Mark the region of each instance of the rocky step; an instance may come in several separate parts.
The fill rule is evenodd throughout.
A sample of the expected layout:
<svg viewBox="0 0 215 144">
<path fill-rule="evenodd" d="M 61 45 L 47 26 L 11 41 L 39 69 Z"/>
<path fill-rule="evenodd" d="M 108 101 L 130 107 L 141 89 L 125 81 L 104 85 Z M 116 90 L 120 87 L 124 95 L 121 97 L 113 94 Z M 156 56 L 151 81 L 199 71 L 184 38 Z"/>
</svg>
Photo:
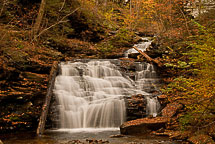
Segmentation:
<svg viewBox="0 0 215 144">
<path fill-rule="evenodd" d="M 128 121 L 124 123 L 120 126 L 120 133 L 126 135 L 131 135 L 139 133 L 150 133 L 148 132 L 154 131 L 166 126 L 167 123 L 169 119 L 164 117 L 156 117 L 154 118 L 143 118 L 130 121 Z"/>
</svg>

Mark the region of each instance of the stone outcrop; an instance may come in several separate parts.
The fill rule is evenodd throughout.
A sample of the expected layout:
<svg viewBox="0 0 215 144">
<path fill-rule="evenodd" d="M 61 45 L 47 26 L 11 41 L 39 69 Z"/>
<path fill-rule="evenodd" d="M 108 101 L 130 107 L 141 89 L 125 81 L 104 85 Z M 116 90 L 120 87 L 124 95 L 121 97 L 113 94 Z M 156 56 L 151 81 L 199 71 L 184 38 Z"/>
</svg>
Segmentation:
<svg viewBox="0 0 215 144">
<path fill-rule="evenodd" d="M 154 135 L 159 136 L 168 136 L 170 138 L 174 140 L 186 140 L 191 134 L 191 132 L 189 131 L 177 131 L 169 130 L 161 129 L 155 132 L 153 132 Z"/>
<path fill-rule="evenodd" d="M 165 95 L 158 95 L 157 98 L 158 100 L 161 105 L 162 108 L 163 106 L 163 108 L 167 105 L 168 101 L 167 96 Z"/>
<path fill-rule="evenodd" d="M 127 97 L 126 100 L 126 108 L 127 116 L 127 120 L 134 120 L 134 119 L 146 117 L 146 106 L 147 102 L 144 96 L 145 95 L 137 94 L 139 95 L 134 95 L 131 97 Z"/>
<path fill-rule="evenodd" d="M 166 105 L 166 107 L 160 112 L 162 112 L 162 116 L 165 117 L 169 117 L 169 118 L 174 116 L 179 110 L 183 108 L 183 105 L 176 102 L 172 103 L 170 103 Z"/>
<path fill-rule="evenodd" d="M 146 118 L 138 119 L 130 121 L 125 122 L 125 123 L 120 126 L 120 130 L 121 134 L 130 135 L 140 133 L 148 133 L 152 131 L 157 130 L 163 127 L 165 127 L 166 123 L 168 122 L 168 118 L 160 117 L 157 117 L 153 118 Z"/>
<path fill-rule="evenodd" d="M 17 51 L 13 50 L 13 46 L 8 48 L 10 52 L 6 55 L 1 55 L 0 58 L 4 59 L 3 65 L 0 61 L 0 101 L 1 105 L 0 110 L 0 133 L 9 132 L 14 132 L 20 130 L 28 130 L 36 128 L 41 111 L 41 106 L 42 106 L 47 87 L 48 75 L 53 61 L 61 59 L 62 55 L 58 52 L 48 48 L 42 47 L 38 47 L 31 45 L 27 43 L 23 43 L 23 51 Z M 18 56 L 16 59 L 16 55 Z"/>
</svg>

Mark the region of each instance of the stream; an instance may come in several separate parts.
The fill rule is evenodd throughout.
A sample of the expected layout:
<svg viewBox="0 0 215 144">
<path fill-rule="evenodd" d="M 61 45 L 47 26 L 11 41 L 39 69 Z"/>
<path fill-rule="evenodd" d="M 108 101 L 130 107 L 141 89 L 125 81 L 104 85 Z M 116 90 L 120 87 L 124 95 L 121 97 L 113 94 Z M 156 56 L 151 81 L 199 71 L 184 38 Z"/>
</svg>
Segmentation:
<svg viewBox="0 0 215 144">
<path fill-rule="evenodd" d="M 44 135 L 40 136 L 36 136 L 36 132 L 21 132 L 13 134 L 5 134 L 0 136 L 0 138 L 3 142 L 5 144 L 76 144 L 81 143 L 88 144 L 90 140 L 94 140 L 94 143 L 101 143 L 122 144 L 178 144 L 181 142 L 172 141 L 170 140 L 166 137 L 161 137 L 150 135 L 142 135 L 128 136 L 116 138 L 112 138 L 109 136 L 115 135 L 119 135 L 120 133 L 119 129 L 115 128 L 113 129 L 85 129 L 85 131 L 78 129 L 74 130 L 70 130 L 50 131 L 51 130 L 46 131 Z"/>
</svg>

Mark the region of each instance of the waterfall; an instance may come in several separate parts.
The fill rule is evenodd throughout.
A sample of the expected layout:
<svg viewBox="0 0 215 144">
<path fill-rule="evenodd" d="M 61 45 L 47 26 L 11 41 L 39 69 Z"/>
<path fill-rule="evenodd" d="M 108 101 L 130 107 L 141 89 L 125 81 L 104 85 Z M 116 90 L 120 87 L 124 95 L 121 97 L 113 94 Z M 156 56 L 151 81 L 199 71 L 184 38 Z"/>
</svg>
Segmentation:
<svg viewBox="0 0 215 144">
<path fill-rule="evenodd" d="M 143 88 L 146 87 L 151 86 L 153 81 L 157 81 L 155 79 L 156 75 L 154 70 L 153 65 L 145 63 L 144 64 L 136 63 L 136 78 L 134 81 L 123 76 L 118 66 L 109 61 L 105 60 L 91 60 L 87 62 L 69 62 L 60 64 L 60 74 L 56 77 L 54 90 L 53 90 L 59 104 L 58 107 L 60 114 L 60 128 L 104 128 L 119 127 L 126 119 L 126 109 L 125 104 L 124 97 L 129 96 L 136 94 L 140 94 L 144 95 L 149 103 L 153 103 L 150 94 L 146 92 Z M 148 114 L 156 115 L 157 110 L 156 112 L 157 106 L 148 108 Z"/>
<path fill-rule="evenodd" d="M 137 89 L 142 90 L 149 93 L 148 94 L 146 97 L 145 97 L 147 101 L 146 110 L 146 114 L 151 116 L 156 117 L 158 112 L 160 108 L 160 104 L 158 101 L 157 97 L 152 94 L 151 93 L 155 91 L 158 91 L 157 86 L 160 82 L 160 80 L 157 76 L 156 72 L 153 65 L 148 63 L 137 63 L 136 66 L 136 75 L 135 80 L 137 87 Z"/>
<path fill-rule="evenodd" d="M 152 42 L 153 41 L 148 38 L 144 37 L 143 39 L 142 37 L 142 41 L 144 41 L 134 45 L 134 47 L 136 47 L 143 52 L 151 45 Z M 124 53 L 125 57 L 128 57 L 128 55 L 134 53 L 138 53 L 137 50 L 136 50 L 133 48 L 132 48 L 128 50 Z"/>
<path fill-rule="evenodd" d="M 113 127 L 117 127 L 125 121 L 125 105 L 123 97 L 124 96 L 129 93 L 127 89 L 131 88 L 132 86 L 128 80 L 124 78 L 121 74 L 115 67 L 116 66 L 107 61 L 91 61 L 87 63 L 78 62 L 66 64 L 61 63 L 61 74 L 56 79 L 54 92 L 57 97 L 59 102 L 60 118 L 60 128 L 85 128 L 94 127 L 100 128 Z"/>
</svg>

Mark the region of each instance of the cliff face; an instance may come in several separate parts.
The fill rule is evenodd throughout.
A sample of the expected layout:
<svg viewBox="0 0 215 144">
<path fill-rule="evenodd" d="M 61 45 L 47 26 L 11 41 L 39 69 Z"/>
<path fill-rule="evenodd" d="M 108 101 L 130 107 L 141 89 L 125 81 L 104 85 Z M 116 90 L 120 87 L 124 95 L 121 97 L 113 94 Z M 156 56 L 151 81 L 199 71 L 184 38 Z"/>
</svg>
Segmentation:
<svg viewBox="0 0 215 144">
<path fill-rule="evenodd" d="M 41 106 L 43 102 L 46 91 L 49 72 L 53 61 L 57 60 L 62 56 L 57 52 L 50 49 L 32 46 L 33 45 L 23 45 L 25 50 L 25 57 L 20 55 L 20 51 L 13 47 L 7 47 L 7 49 L 11 51 L 7 53 L 2 55 L 1 54 L 2 64 L 1 62 L 0 83 L 0 101 L 1 105 L 0 110 L 1 111 L 0 116 L 1 133 L 2 132 L 14 130 L 21 129 L 35 128 L 37 125 L 37 120 L 40 115 L 41 111 Z M 17 55 L 17 59 L 13 58 Z M 12 50 L 16 49 L 16 51 Z M 28 56 L 28 52 L 30 53 Z"/>
</svg>

